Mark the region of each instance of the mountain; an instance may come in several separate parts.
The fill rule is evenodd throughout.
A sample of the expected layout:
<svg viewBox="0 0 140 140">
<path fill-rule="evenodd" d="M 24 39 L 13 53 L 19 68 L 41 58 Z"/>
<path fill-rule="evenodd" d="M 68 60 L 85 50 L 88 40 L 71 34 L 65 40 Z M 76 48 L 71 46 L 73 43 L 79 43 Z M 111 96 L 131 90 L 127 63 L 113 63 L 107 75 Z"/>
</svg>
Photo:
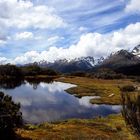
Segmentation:
<svg viewBox="0 0 140 140">
<path fill-rule="evenodd" d="M 115 53 L 110 55 L 110 56 L 103 60 L 103 62 L 97 66 L 97 70 L 99 68 L 109 68 L 117 72 L 122 73 L 128 75 L 140 75 L 140 45 L 136 46 L 131 52 L 129 52 L 125 50 L 121 50 Z"/>
<path fill-rule="evenodd" d="M 132 51 L 132 55 L 133 54 L 136 56 L 140 57 L 140 45 L 136 46 Z"/>
<path fill-rule="evenodd" d="M 76 58 L 71 60 L 64 59 L 58 60 L 52 63 L 44 61 L 39 62 L 38 65 L 41 67 L 47 67 L 55 70 L 59 72 L 66 73 L 78 71 L 86 71 L 93 68 L 95 64 L 94 58 L 89 56 L 87 57 Z"/>
<path fill-rule="evenodd" d="M 43 68 L 50 68 L 55 70 L 59 72 L 66 73 L 82 71 L 88 71 L 90 72 L 95 71 L 101 68 L 109 68 L 117 72 L 118 72 L 131 75 L 131 74 L 133 75 L 137 74 L 140 75 L 140 45 L 138 45 L 130 52 L 126 50 L 121 50 L 115 53 L 113 53 L 106 58 L 105 59 L 102 57 L 98 59 L 94 59 L 94 58 L 90 56 L 86 57 L 82 57 L 69 60 L 65 59 L 57 60 L 53 62 L 49 62 L 45 61 L 36 62 L 37 65 Z M 29 65 L 31 64 L 26 64 Z"/>
<path fill-rule="evenodd" d="M 100 66 L 105 67 L 113 68 L 114 69 L 124 66 L 136 65 L 136 64 L 140 63 L 140 57 L 139 57 L 136 55 L 135 55 L 132 53 L 125 50 L 121 50 L 117 52 L 113 54 L 112 54 L 103 61 L 100 65 Z"/>
</svg>

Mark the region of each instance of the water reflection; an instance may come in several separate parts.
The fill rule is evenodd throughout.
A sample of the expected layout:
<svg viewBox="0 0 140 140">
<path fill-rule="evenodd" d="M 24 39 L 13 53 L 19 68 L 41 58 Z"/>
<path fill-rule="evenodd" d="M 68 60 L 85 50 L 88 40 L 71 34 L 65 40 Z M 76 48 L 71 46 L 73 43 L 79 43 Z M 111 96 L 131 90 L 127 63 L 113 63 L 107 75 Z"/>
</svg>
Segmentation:
<svg viewBox="0 0 140 140">
<path fill-rule="evenodd" d="M 126 122 L 135 133 L 140 136 L 140 94 L 138 93 L 122 93 L 122 103 L 123 107 L 122 114 L 124 117 Z"/>
<path fill-rule="evenodd" d="M 6 79 L 0 80 L 0 88 L 9 89 L 13 89 L 19 86 L 24 83 L 24 80 L 19 78 L 20 79 L 12 78 L 8 78 L 10 79 Z"/>
<path fill-rule="evenodd" d="M 52 122 L 50 121 L 55 121 L 67 119 L 72 118 L 92 118 L 96 116 L 106 116 L 113 113 L 117 113 L 120 112 L 120 106 L 102 105 L 97 105 L 95 104 L 93 105 L 89 103 L 89 99 L 92 97 L 84 97 L 80 99 L 73 96 L 65 92 L 65 90 L 71 87 L 74 87 L 75 85 L 58 82 L 46 83 L 42 82 L 38 84 L 37 83 L 37 88 L 34 88 L 37 90 L 32 89 L 35 87 L 33 85 L 26 81 L 25 83 L 20 86 L 15 88 L 16 89 L 10 89 L 4 90 L 6 89 L 0 89 L 4 92 L 12 96 L 14 101 L 16 102 L 20 102 L 21 104 L 21 110 L 23 114 L 23 119 L 28 122 L 33 123 L 39 123 L 47 121 Z"/>
<path fill-rule="evenodd" d="M 34 77 L 30 78 L 29 77 L 27 78 L 26 79 L 26 80 L 29 84 L 33 86 L 33 89 L 37 89 L 37 86 L 42 82 L 48 83 L 52 83 L 54 80 L 54 78 L 52 77 L 42 78 L 44 77 L 40 78 L 42 77 L 37 78 L 37 77 L 32 78 Z"/>
</svg>

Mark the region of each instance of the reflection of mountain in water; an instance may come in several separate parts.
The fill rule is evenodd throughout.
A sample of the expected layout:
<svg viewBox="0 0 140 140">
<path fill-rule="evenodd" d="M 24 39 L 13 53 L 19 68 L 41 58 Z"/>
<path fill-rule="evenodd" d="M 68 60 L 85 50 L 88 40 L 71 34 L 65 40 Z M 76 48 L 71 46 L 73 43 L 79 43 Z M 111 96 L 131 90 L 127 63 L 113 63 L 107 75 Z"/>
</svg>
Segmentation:
<svg viewBox="0 0 140 140">
<path fill-rule="evenodd" d="M 134 93 L 124 93 L 126 94 L 122 94 L 122 103 L 123 107 L 122 114 L 124 117 L 126 122 L 136 134 L 140 136 L 140 94 L 136 93 L 138 94 Z"/>
</svg>

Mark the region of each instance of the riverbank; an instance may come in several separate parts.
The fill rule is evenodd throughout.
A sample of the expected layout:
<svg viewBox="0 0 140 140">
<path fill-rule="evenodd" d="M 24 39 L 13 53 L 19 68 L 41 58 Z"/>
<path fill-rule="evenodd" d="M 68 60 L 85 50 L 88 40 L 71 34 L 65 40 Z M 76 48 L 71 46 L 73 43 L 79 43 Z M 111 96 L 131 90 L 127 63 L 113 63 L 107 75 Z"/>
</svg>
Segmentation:
<svg viewBox="0 0 140 140">
<path fill-rule="evenodd" d="M 53 123 L 46 123 L 38 125 L 28 125 L 24 128 L 20 129 L 17 129 L 16 133 L 25 139 L 25 138 L 35 140 L 81 140 L 137 140 L 136 136 L 134 136 L 126 125 L 124 120 L 120 113 L 119 115 L 111 115 L 105 118 L 85 119 L 81 119 L 71 120 Z"/>
<path fill-rule="evenodd" d="M 99 96 L 102 98 L 95 99 L 91 99 L 90 102 L 94 104 L 105 104 L 116 105 L 120 105 L 121 103 L 121 94 L 120 87 L 122 87 L 126 85 L 135 85 L 139 83 L 135 83 L 133 80 L 127 79 L 112 80 L 96 79 L 92 79 L 84 77 L 62 77 L 55 80 L 63 82 L 68 83 L 69 83 L 77 85 L 77 87 L 75 87 L 65 90 L 69 93 L 74 95 L 75 96 L 80 97 L 78 98 L 85 96 Z"/>
</svg>

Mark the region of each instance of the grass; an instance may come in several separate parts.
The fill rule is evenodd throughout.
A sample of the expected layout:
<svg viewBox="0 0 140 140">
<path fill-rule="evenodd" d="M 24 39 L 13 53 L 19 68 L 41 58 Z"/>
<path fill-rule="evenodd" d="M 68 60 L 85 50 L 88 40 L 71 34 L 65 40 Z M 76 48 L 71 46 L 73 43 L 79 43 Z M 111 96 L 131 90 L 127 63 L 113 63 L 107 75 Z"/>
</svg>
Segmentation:
<svg viewBox="0 0 140 140">
<path fill-rule="evenodd" d="M 119 80 L 109 80 L 97 79 L 93 79 L 82 77 L 65 77 L 61 78 L 58 78 L 57 81 L 59 81 L 69 83 L 75 84 L 78 86 L 65 90 L 69 93 L 74 95 L 78 97 L 89 96 L 99 96 L 102 98 L 98 99 L 91 99 L 90 101 L 91 103 L 102 104 L 121 104 L 121 92 L 119 87 L 121 87 L 127 85 L 133 85 L 137 84 L 135 83 L 131 80 L 127 79 Z"/>
<path fill-rule="evenodd" d="M 126 126 L 124 121 L 121 115 L 111 115 L 105 118 L 85 119 L 86 120 L 81 119 L 71 120 L 53 123 L 46 123 L 39 125 L 29 125 L 24 128 L 20 129 L 17 129 L 16 133 L 22 137 L 23 138 L 28 138 L 34 140 L 137 140 L 137 139 L 130 131 Z"/>
</svg>

